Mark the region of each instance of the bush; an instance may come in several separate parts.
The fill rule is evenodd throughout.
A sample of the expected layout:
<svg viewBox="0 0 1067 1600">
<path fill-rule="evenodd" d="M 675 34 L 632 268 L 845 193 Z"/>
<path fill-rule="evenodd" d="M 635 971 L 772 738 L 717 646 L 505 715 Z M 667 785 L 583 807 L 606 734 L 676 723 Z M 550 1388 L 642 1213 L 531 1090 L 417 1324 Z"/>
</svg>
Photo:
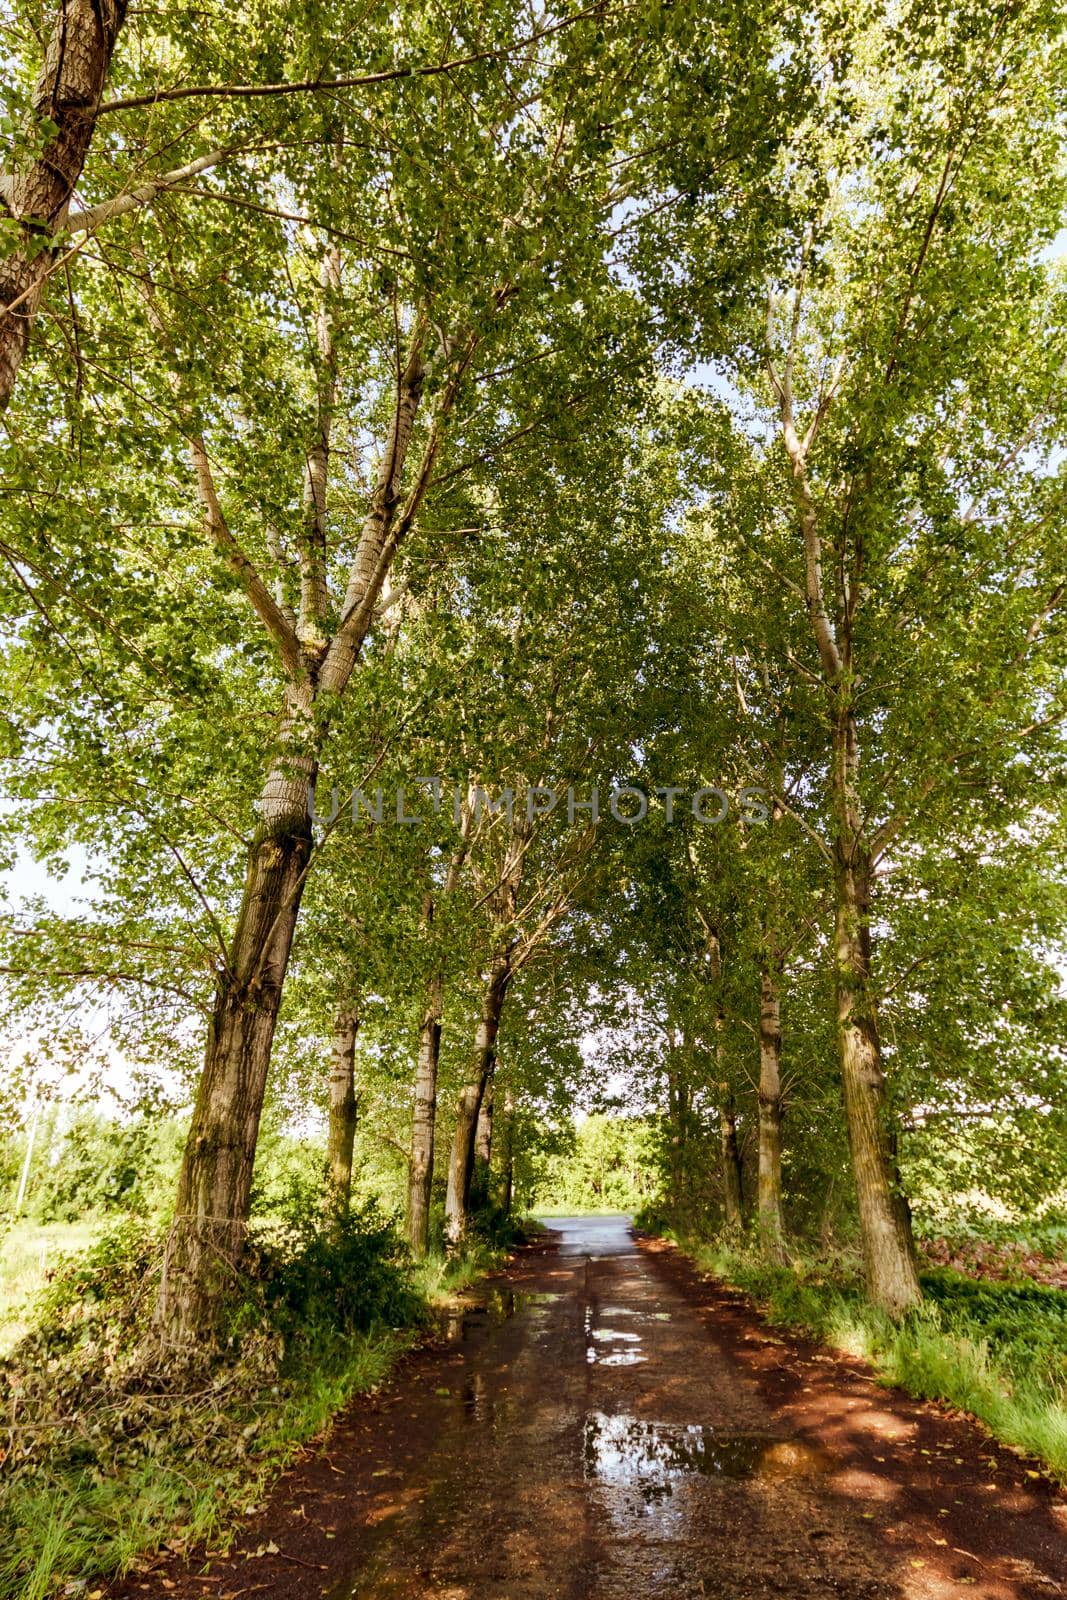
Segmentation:
<svg viewBox="0 0 1067 1600">
<path fill-rule="evenodd" d="M 34 1328 L 0 1367 L 9 1452 L 0 1479 L 0 1597 L 39 1600 L 61 1581 L 127 1571 L 143 1551 L 169 1540 L 223 1539 L 235 1507 L 249 1505 L 302 1442 L 317 1435 L 351 1394 L 381 1381 L 407 1337 L 396 1330 L 423 1320 L 425 1301 L 408 1280 L 405 1250 L 379 1212 L 369 1207 L 326 1229 L 312 1220 L 290 1220 L 252 1243 L 246 1276 L 227 1308 L 226 1348 L 204 1352 L 195 1368 L 173 1372 L 147 1336 L 163 1253 L 162 1231 L 130 1219 L 113 1228 L 80 1257 L 63 1263 L 36 1303 Z"/>
<path fill-rule="evenodd" d="M 671 1218 L 662 1203 L 658 1201 L 650 1201 L 641 1207 L 633 1217 L 633 1227 L 638 1232 L 656 1235 L 667 1235 L 671 1230 Z"/>
<path fill-rule="evenodd" d="M 325 1335 L 346 1335 L 380 1326 L 395 1328 L 412 1325 L 424 1317 L 424 1305 L 409 1281 L 407 1252 L 391 1224 L 372 1202 L 326 1228 L 307 1218 L 289 1224 L 281 1238 L 261 1247 L 258 1273 L 268 1322 L 289 1344 L 298 1339 L 306 1345 Z"/>
<path fill-rule="evenodd" d="M 495 1202 L 488 1201 L 472 1214 L 471 1221 L 473 1236 L 494 1251 L 506 1252 L 527 1241 L 530 1236 L 528 1226 Z"/>
</svg>

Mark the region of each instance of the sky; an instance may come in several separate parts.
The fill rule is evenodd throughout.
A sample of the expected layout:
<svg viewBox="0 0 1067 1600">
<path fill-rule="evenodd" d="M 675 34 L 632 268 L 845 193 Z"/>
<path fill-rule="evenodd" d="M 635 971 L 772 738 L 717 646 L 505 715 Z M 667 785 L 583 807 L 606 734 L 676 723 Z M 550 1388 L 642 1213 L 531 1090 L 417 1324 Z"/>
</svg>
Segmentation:
<svg viewBox="0 0 1067 1600">
<path fill-rule="evenodd" d="M 45 866 L 35 861 L 29 852 L 20 847 L 14 866 L 0 873 L 0 902 L 7 906 L 16 906 L 21 900 L 38 897 L 43 898 L 48 908 L 57 913 L 70 915 L 76 908 L 76 900 L 85 890 L 84 873 L 88 864 L 85 853 L 81 846 L 72 846 L 66 853 L 70 866 L 68 873 L 62 878 L 51 875 Z"/>
</svg>

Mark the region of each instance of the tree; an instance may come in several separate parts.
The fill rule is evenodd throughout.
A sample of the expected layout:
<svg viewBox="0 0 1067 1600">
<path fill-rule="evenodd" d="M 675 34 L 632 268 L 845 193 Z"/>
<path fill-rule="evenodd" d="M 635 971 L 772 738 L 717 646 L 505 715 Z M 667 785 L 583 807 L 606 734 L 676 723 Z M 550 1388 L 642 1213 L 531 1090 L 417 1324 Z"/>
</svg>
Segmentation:
<svg viewBox="0 0 1067 1600">
<path fill-rule="evenodd" d="M 385 299 L 395 347 L 392 396 L 385 414 L 381 455 L 341 596 L 329 597 L 327 477 L 338 408 L 338 348 L 357 334 L 341 315 L 351 305 L 328 251 L 318 291 L 318 429 L 308 447 L 304 523 L 290 569 L 283 554 L 277 569 L 278 599 L 235 537 L 206 432 L 197 414 L 205 399 L 179 397 L 179 417 L 189 445 L 208 535 L 240 583 L 274 646 L 284 685 L 277 751 L 261 792 L 258 824 L 234 935 L 221 975 L 163 1280 L 158 1321 L 167 1338 L 182 1345 L 209 1322 L 226 1268 L 239 1254 L 257 1127 L 281 990 L 311 852 L 307 807 L 334 706 L 344 694 L 370 631 L 383 580 L 417 517 L 435 474 L 440 475 L 445 432 L 462 395 L 473 401 L 476 354 L 484 372 L 501 358 L 500 331 L 550 269 L 543 245 L 547 210 L 574 207 L 573 178 L 588 153 L 579 127 L 568 143 L 548 116 L 527 146 L 538 172 L 502 172 L 493 151 L 468 181 L 481 184 L 483 205 L 501 213 L 500 248 L 482 260 L 474 283 L 468 283 L 463 229 L 451 241 L 460 277 L 440 278 L 447 257 L 439 231 L 429 279 L 416 267 L 408 313 L 402 312 L 395 288 Z M 438 89 L 433 97 L 452 115 L 451 150 L 433 149 L 433 166 L 470 160 L 459 152 L 479 121 L 505 118 L 518 85 L 505 81 L 478 104 Z M 408 212 L 410 259 L 419 260 L 423 177 L 410 165 L 392 176 L 393 205 Z M 147 317 L 176 371 L 180 358 L 173 316 L 152 284 Z M 353 170 L 316 177 L 336 194 L 359 190 L 362 178 Z M 589 240 L 589 228 L 571 233 L 574 260 Z M 413 470 L 404 471 L 414 439 L 420 440 Z M 550 77 L 541 92 L 546 114 L 551 98 Z M 558 237 L 559 216 L 549 230 Z"/>
<path fill-rule="evenodd" d="M 1035 664 L 1063 590 L 1055 544 L 1046 544 L 1035 565 L 1032 540 L 1044 522 L 1051 484 L 1020 466 L 1022 450 L 1040 451 L 1054 408 L 1048 338 L 1063 316 L 1043 287 L 1034 252 L 1053 225 L 1045 194 L 1055 146 L 1030 58 L 1031 21 L 1001 11 L 974 29 L 970 17 L 948 16 L 920 37 L 873 19 L 857 27 L 839 71 L 824 80 L 815 115 L 796 137 L 797 236 L 789 286 L 771 290 L 764 368 L 775 406 L 797 558 L 786 559 L 782 598 L 806 611 L 815 656 L 800 668 L 823 685 L 828 762 L 825 858 L 833 873 L 839 1057 L 870 1293 L 886 1310 L 901 1312 L 920 1298 L 909 1216 L 899 1177 L 894 1119 L 888 1104 L 872 946 L 876 871 L 935 795 L 948 796 L 967 772 L 991 780 L 1010 750 L 1056 724 L 1063 712 L 1035 683 Z M 927 98 L 898 93 L 899 85 L 946 66 L 942 89 Z M 1023 144 L 1035 188 L 1013 181 Z M 864 776 L 864 760 L 876 751 L 876 774 Z M 996 247 L 984 245 L 995 214 Z"/>
<path fill-rule="evenodd" d="M 99 106 L 115 47 L 126 17 L 126 0 L 61 0 L 29 107 L 30 117 L 24 133 L 25 146 L 15 146 L 16 169 L 0 178 L 0 373 L 0 412 L 10 401 L 47 278 L 55 263 L 55 237 L 64 232 L 70 204 L 94 133 Z"/>
</svg>

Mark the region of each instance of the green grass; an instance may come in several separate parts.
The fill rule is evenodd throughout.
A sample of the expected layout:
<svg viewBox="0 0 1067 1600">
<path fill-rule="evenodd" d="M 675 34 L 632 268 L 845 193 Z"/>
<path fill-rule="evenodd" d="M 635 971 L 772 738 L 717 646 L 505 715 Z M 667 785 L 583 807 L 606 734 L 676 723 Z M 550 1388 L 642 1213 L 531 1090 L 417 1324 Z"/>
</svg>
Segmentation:
<svg viewBox="0 0 1067 1600">
<path fill-rule="evenodd" d="M 855 1264 L 847 1260 L 800 1260 L 792 1267 L 769 1266 L 752 1253 L 719 1243 L 700 1244 L 678 1241 L 702 1269 L 750 1293 L 772 1322 L 800 1330 L 868 1362 L 883 1381 L 899 1385 L 918 1397 L 943 1401 L 978 1418 L 1000 1442 L 1041 1461 L 1057 1479 L 1067 1483 L 1067 1292 L 1030 1283 L 989 1283 L 944 1268 L 923 1273 L 924 1305 L 897 1323 L 866 1301 Z"/>
<path fill-rule="evenodd" d="M 291 1378 L 275 1401 L 260 1412 L 242 1408 L 225 1419 L 234 1434 L 259 1423 L 254 1450 L 221 1463 L 213 1450 L 168 1452 L 166 1437 L 161 1433 L 158 1454 L 110 1475 L 69 1469 L 10 1485 L 3 1510 L 5 1537 L 0 1563 L 0 1595 L 26 1600 L 44 1600 L 60 1583 L 124 1573 L 134 1567 L 138 1557 L 167 1541 L 226 1550 L 242 1515 L 256 1508 L 279 1473 L 306 1443 L 318 1437 L 350 1398 L 379 1384 L 414 1336 L 406 1331 L 377 1330 L 340 1341 L 331 1362 L 319 1352 L 315 1365 Z"/>
<path fill-rule="evenodd" d="M 19 1435 L 5 1428 L 0 1415 L 0 1443 L 13 1451 L 0 1482 L 0 1596 L 2 1600 L 45 1600 L 71 1584 L 88 1593 L 94 1582 L 134 1570 L 141 1559 L 166 1543 L 171 1548 L 226 1549 L 242 1519 L 262 1502 L 282 1470 L 302 1448 L 323 1435 L 338 1412 L 355 1395 L 376 1388 L 425 1323 L 427 1305 L 446 1300 L 506 1260 L 506 1251 L 475 1243 L 468 1255 L 447 1260 L 433 1256 L 416 1268 L 401 1267 L 381 1320 L 364 1329 L 335 1329 L 324 1312 L 324 1300 L 305 1297 L 309 1286 L 306 1270 L 289 1277 L 289 1320 L 275 1313 L 269 1328 L 260 1302 L 251 1301 L 238 1364 L 207 1370 L 196 1394 L 166 1394 L 152 1383 L 125 1385 L 120 1370 L 143 1310 L 137 1302 L 144 1273 L 134 1237 L 105 1235 L 87 1255 L 93 1229 L 23 1230 L 5 1260 L 5 1277 L 22 1304 L 19 1326 L 52 1330 L 46 1378 L 35 1343 L 16 1356 L 33 1388 L 11 1416 L 28 1420 L 40 1447 L 20 1459 Z M 63 1240 L 76 1257 L 34 1306 L 42 1235 L 50 1253 Z M 332 1294 L 318 1261 L 310 1289 Z M 286 1329 L 284 1359 L 278 1360 L 272 1329 Z M 96 1364 L 116 1371 L 115 1384 L 97 1383 Z M 77 1412 L 75 1428 L 63 1426 L 63 1412 Z"/>
<path fill-rule="evenodd" d="M 493 1247 L 475 1240 L 461 1256 L 430 1255 L 410 1270 L 412 1282 L 418 1292 L 430 1303 L 443 1303 L 470 1286 L 488 1273 L 501 1269 L 509 1257 L 506 1249 Z"/>
<path fill-rule="evenodd" d="M 52 1268 L 64 1257 L 84 1251 L 100 1230 L 100 1224 L 92 1222 L 42 1224 L 23 1222 L 6 1226 L 0 1233 L 0 1358 L 8 1354 L 31 1327 L 33 1302 Z"/>
</svg>

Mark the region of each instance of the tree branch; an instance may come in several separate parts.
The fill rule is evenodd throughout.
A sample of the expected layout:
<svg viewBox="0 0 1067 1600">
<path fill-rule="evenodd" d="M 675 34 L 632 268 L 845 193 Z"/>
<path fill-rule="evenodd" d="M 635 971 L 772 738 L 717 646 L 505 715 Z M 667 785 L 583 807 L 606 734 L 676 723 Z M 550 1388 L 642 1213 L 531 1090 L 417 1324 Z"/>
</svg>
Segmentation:
<svg viewBox="0 0 1067 1600">
<path fill-rule="evenodd" d="M 212 168 L 242 147 L 228 147 L 214 150 L 184 165 L 105 201 L 69 214 L 63 231 L 72 234 L 95 232 L 102 225 L 141 206 L 149 204 L 159 195 Z"/>
<path fill-rule="evenodd" d="M 235 575 L 266 630 L 277 646 L 284 669 L 291 680 L 297 681 L 304 675 L 304 665 L 297 636 L 252 561 L 232 534 L 219 502 L 207 450 L 201 435 L 192 433 L 189 437 L 190 454 L 196 477 L 198 491 L 204 513 L 205 526 L 212 541 Z"/>
<path fill-rule="evenodd" d="M 121 111 L 192 98 L 242 99 L 305 93 L 330 93 L 342 89 L 371 87 L 390 82 L 445 75 L 467 66 L 498 59 L 525 49 L 550 36 L 591 17 L 604 17 L 603 4 L 597 4 L 573 16 L 539 30 L 509 45 L 493 50 L 484 50 L 438 64 L 399 67 L 376 72 L 328 79 L 320 78 L 261 84 L 235 83 L 176 87 L 101 103 L 97 114 L 101 116 Z"/>
</svg>

